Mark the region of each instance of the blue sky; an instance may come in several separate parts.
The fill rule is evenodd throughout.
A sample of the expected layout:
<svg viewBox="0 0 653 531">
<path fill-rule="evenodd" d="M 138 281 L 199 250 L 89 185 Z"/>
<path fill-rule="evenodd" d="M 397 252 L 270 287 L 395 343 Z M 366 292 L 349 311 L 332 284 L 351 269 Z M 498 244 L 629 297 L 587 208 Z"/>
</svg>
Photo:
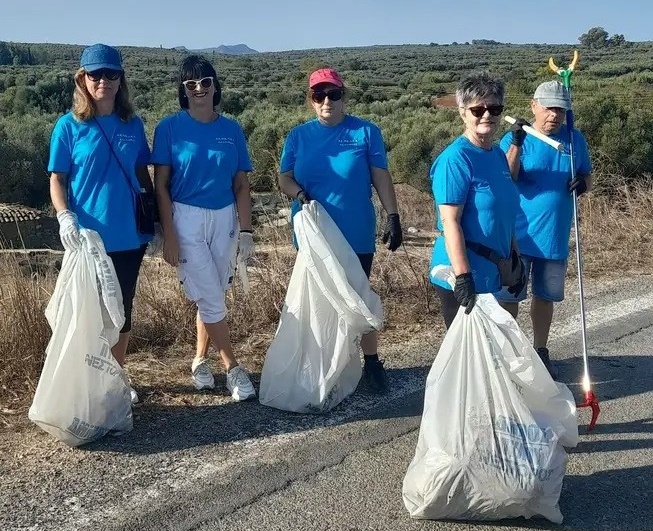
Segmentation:
<svg viewBox="0 0 653 531">
<path fill-rule="evenodd" d="M 260 51 L 265 51 L 386 44 L 466 42 L 475 39 L 492 39 L 503 42 L 522 43 L 577 43 L 578 37 L 592 27 L 603 26 L 609 34 L 621 33 L 630 41 L 653 40 L 653 2 L 649 0 L 544 0 L 451 0 L 444 2 L 433 0 L 212 0 L 99 0 L 2 0 L 0 11 L 0 40 L 26 42 L 46 42 L 88 44 L 100 42 L 116 45 L 127 45 L 202 48 L 228 44 L 244 43 Z"/>
</svg>

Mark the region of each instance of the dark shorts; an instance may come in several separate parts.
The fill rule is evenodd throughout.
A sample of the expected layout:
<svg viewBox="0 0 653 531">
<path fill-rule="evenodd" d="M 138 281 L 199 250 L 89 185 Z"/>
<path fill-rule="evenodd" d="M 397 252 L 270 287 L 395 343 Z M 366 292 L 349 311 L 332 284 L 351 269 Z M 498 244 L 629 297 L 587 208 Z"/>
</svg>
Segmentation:
<svg viewBox="0 0 653 531">
<path fill-rule="evenodd" d="M 356 254 L 366 275 L 369 279 L 371 272 L 374 255 L 374 253 L 369 253 L 365 254 Z"/>
<path fill-rule="evenodd" d="M 125 334 L 131 330 L 131 324 L 133 301 L 135 295 L 138 276 L 141 265 L 147 245 L 144 245 L 137 249 L 124 251 L 108 252 L 107 254 L 111 259 L 115 268 L 122 295 L 125 317 L 125 322 L 123 327 L 120 332 Z"/>
</svg>

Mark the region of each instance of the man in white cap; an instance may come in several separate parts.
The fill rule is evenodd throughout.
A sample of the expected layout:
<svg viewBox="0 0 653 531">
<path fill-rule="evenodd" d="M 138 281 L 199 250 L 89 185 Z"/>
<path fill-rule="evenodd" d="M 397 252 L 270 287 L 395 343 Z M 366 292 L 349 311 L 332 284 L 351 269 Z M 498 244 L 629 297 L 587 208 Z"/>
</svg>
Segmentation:
<svg viewBox="0 0 653 531">
<path fill-rule="evenodd" d="M 566 149 L 564 153 L 556 150 L 532 136 L 527 136 L 522 127 L 527 121 L 519 120 L 502 139 L 500 145 L 506 154 L 513 178 L 520 194 L 520 207 L 516 221 L 516 234 L 518 246 L 529 278 L 533 295 L 530 309 L 534 335 L 533 344 L 552 377 L 557 379 L 557 370 L 551 362 L 547 345 L 553 314 L 553 304 L 564 299 L 564 285 L 569 249 L 569 240 L 573 214 L 573 190 L 579 196 L 589 189 L 592 168 L 586 141 L 582 133 L 574 129 L 573 135 L 576 178 L 571 181 L 571 161 L 569 151 L 571 139 L 567 127 L 563 128 L 567 111 L 571 108 L 568 92 L 559 81 L 547 81 L 537 87 L 531 105 L 534 121 L 532 125 L 538 131 L 562 143 Z M 523 291 L 517 295 L 513 295 L 504 290 L 496 294 L 499 301 L 513 316 L 517 316 L 519 302 L 527 297 L 528 281 Z"/>
</svg>

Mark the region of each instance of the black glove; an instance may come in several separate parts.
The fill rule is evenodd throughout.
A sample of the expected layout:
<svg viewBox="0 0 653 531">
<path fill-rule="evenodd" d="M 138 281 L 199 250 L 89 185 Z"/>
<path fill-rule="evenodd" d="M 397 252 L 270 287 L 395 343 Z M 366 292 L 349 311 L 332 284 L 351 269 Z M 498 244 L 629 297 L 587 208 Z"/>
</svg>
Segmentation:
<svg viewBox="0 0 653 531">
<path fill-rule="evenodd" d="M 512 133 L 512 139 L 511 144 L 519 147 L 523 146 L 524 141 L 526 137 L 526 133 L 523 128 L 524 124 L 530 126 L 529 122 L 521 118 L 517 118 L 515 122 L 511 127 L 510 130 Z"/>
<path fill-rule="evenodd" d="M 388 214 L 385 231 L 382 238 L 383 244 L 388 243 L 387 248 L 393 252 L 398 248 L 399 248 L 403 240 L 403 235 L 400 220 L 399 213 Z"/>
<path fill-rule="evenodd" d="M 311 199 L 309 195 L 303 190 L 301 190 L 296 194 L 296 199 L 299 201 L 300 205 L 306 205 L 310 203 Z"/>
<path fill-rule="evenodd" d="M 577 176 L 570 181 L 568 186 L 570 194 L 575 190 L 578 197 L 587 191 L 587 185 L 586 176 Z"/>
<path fill-rule="evenodd" d="M 454 290 L 454 296 L 461 306 L 466 307 L 465 313 L 469 314 L 474 306 L 476 301 L 476 293 L 472 273 L 462 273 L 464 274 L 457 275 Z"/>
<path fill-rule="evenodd" d="M 521 293 L 525 286 L 527 281 L 526 269 L 522 260 L 514 249 L 512 252 L 512 265 L 513 271 L 515 271 L 518 278 L 517 282 L 511 286 L 507 287 L 507 291 L 512 294 L 516 297 Z"/>
</svg>

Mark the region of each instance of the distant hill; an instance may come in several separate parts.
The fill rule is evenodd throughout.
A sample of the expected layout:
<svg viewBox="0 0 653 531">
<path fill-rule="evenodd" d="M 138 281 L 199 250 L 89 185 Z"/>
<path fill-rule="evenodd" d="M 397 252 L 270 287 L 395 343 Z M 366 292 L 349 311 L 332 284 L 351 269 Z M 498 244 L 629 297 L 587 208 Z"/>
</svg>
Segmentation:
<svg viewBox="0 0 653 531">
<path fill-rule="evenodd" d="M 259 52 L 249 47 L 245 44 L 238 44 L 234 45 L 221 45 L 217 47 L 194 50 L 193 51 L 201 53 L 212 53 L 212 52 L 229 55 L 245 55 L 258 54 Z"/>
</svg>

